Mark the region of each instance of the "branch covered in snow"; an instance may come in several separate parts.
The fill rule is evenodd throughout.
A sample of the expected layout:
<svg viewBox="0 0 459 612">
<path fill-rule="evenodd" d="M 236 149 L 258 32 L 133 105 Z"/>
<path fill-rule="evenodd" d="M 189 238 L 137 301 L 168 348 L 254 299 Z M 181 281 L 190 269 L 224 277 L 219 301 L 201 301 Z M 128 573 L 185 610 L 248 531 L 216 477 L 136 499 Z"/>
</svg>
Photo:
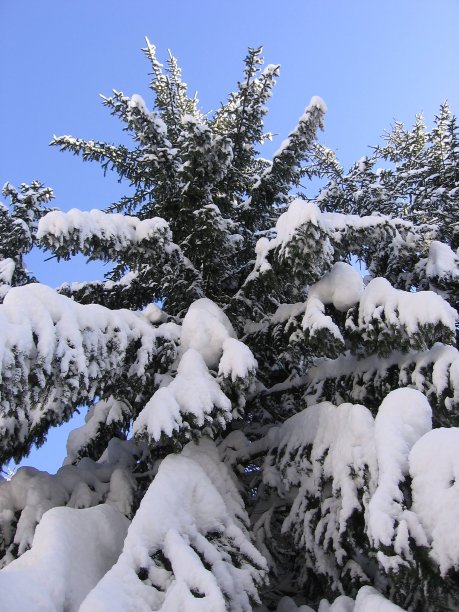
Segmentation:
<svg viewBox="0 0 459 612">
<path fill-rule="evenodd" d="M 105 454 L 98 463 L 89 458 L 85 458 L 76 465 L 65 465 L 54 475 L 31 468 L 25 467 L 20 468 L 10 481 L 0 481 L 0 566 L 5 566 L 29 549 L 35 541 L 35 531 L 44 514 L 52 508 L 63 506 L 76 509 L 89 508 L 105 502 L 125 516 L 130 517 L 133 510 L 136 485 L 132 475 L 132 470 L 145 453 L 145 449 L 131 441 L 124 441 L 113 437 L 108 446 Z"/>
<path fill-rule="evenodd" d="M 180 455 L 167 457 L 162 463 L 156 477 L 142 501 L 129 530 L 121 557 L 82 603 L 81 612 L 112 610 L 114 600 L 119 611 L 131 610 L 133 599 L 146 609 L 164 610 L 195 609 L 211 612 L 223 612 L 228 609 L 238 612 L 249 612 L 255 602 L 259 601 L 257 589 L 264 581 L 266 574 L 266 562 L 250 541 L 246 530 L 247 519 L 241 499 L 226 467 L 220 462 L 214 445 L 204 438 L 199 445 L 188 445 Z"/>
<path fill-rule="evenodd" d="M 51 425 L 58 424 L 68 419 L 77 405 L 84 401 L 90 401 L 121 381 L 128 388 L 147 386 L 155 367 L 155 358 L 165 354 L 164 345 L 169 344 L 172 351 L 177 341 L 177 326 L 169 322 L 155 328 L 144 315 L 125 310 L 112 311 L 96 305 L 82 306 L 42 285 L 34 284 L 11 290 L 0 307 L 1 332 L 0 337 L 0 402 L 1 462 L 12 456 L 19 458 L 29 450 L 32 442 L 41 440 Z"/>
<path fill-rule="evenodd" d="M 257 364 L 250 350 L 234 337 L 235 333 L 228 318 L 211 300 L 204 298 L 193 303 L 190 307 L 183 321 L 181 333 L 181 354 L 175 378 L 166 385 L 159 388 L 134 422 L 133 431 L 135 435 L 145 436 L 158 442 L 163 437 L 174 439 L 180 444 L 189 439 L 199 431 L 204 431 L 211 437 L 235 417 L 240 417 L 245 403 L 245 394 L 250 386 Z M 218 369 L 218 379 L 209 371 Z"/>
<path fill-rule="evenodd" d="M 456 414 L 459 403 L 459 353 L 455 347 L 437 343 L 427 351 L 410 351 L 405 354 L 395 351 L 387 359 L 374 355 L 360 360 L 347 354 L 335 360 L 322 360 L 310 369 L 304 382 L 306 389 L 306 399 L 308 403 L 326 400 L 338 403 L 342 401 L 360 402 L 369 406 L 374 413 L 392 386 L 407 386 L 415 388 L 425 394 L 434 410 L 433 419 L 436 426 L 446 423 L 459 425 Z"/>
</svg>

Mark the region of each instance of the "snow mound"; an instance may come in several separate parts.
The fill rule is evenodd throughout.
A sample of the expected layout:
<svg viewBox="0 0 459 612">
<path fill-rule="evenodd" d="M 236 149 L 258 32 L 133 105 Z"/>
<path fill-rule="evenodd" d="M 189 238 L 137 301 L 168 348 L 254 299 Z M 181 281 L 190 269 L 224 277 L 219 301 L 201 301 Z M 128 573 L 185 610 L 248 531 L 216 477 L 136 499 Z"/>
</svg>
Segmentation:
<svg viewBox="0 0 459 612">
<path fill-rule="evenodd" d="M 244 380 L 253 374 L 257 368 L 257 363 L 250 349 L 242 342 L 236 339 L 230 337 L 225 340 L 222 346 L 222 355 L 219 364 L 218 374 L 222 377 L 231 379 L 232 382 L 235 382 L 239 379 Z"/>
<path fill-rule="evenodd" d="M 309 291 L 309 296 L 313 296 L 325 304 L 332 304 L 339 312 L 345 312 L 359 301 L 363 293 L 363 284 L 362 277 L 355 268 L 348 264 L 343 262 L 337 262 L 323 278 L 312 286 Z"/>
<path fill-rule="evenodd" d="M 331 317 L 324 314 L 326 304 L 332 304 L 339 312 L 345 312 L 359 301 L 363 292 L 363 282 L 359 273 L 351 265 L 338 261 L 321 280 L 311 286 L 308 293 L 305 312 L 302 323 L 303 329 L 313 336 L 321 330 L 327 330 L 340 342 L 344 344 L 344 340 L 338 327 L 333 321 Z"/>
<path fill-rule="evenodd" d="M 135 435 L 146 435 L 158 442 L 163 434 L 169 437 L 181 430 L 186 440 L 190 440 L 193 428 L 211 427 L 205 432 L 212 437 L 215 427 L 225 427 L 226 422 L 239 415 L 237 409 L 242 408 L 245 402 L 243 391 L 250 383 L 256 369 L 257 363 L 250 349 L 237 339 L 233 327 L 224 312 L 211 299 L 203 298 L 192 303 L 185 316 L 182 325 L 180 354 L 176 377 L 165 386 L 160 387 L 143 409 L 134 423 L 133 430 Z M 238 392 L 239 399 L 234 416 L 232 403 L 220 386 L 227 388 L 233 384 Z M 218 368 L 218 378 L 209 370 Z"/>
<path fill-rule="evenodd" d="M 390 546 L 396 537 L 395 550 L 399 553 L 409 550 L 408 534 L 416 518 L 404 508 L 404 497 L 400 487 L 409 472 L 408 456 L 413 445 L 432 428 L 432 410 L 425 396 L 415 389 L 404 388 L 393 391 L 387 395 L 380 407 L 375 420 L 375 440 L 378 465 L 378 483 L 369 505 L 368 520 L 368 531 L 376 549 L 381 545 Z"/>
<path fill-rule="evenodd" d="M 128 531 L 123 551 L 117 562 L 87 597 L 80 608 L 80 612 L 131 612 L 133 600 L 138 611 L 157 610 L 172 612 L 179 610 L 206 612 L 223 612 L 228 609 L 241 612 L 249 612 L 252 608 L 250 597 L 259 602 L 256 587 L 263 582 L 266 571 L 266 562 L 249 540 L 245 525 L 247 519 L 242 502 L 227 468 L 219 461 L 216 447 L 208 440 L 202 439 L 199 445 L 189 444 L 180 455 L 169 455 L 161 464 L 156 477 L 145 495 Z M 233 564 L 233 551 L 237 551 L 240 561 Z"/>
<path fill-rule="evenodd" d="M 357 595 L 353 612 L 391 612 L 402 611 L 403 609 L 391 602 L 375 589 L 370 586 L 364 586 L 359 591 Z"/>
<path fill-rule="evenodd" d="M 409 467 L 412 480 L 413 510 L 419 518 L 427 534 L 431 549 L 430 554 L 440 567 L 440 571 L 443 576 L 451 569 L 459 570 L 459 551 L 458 547 L 459 533 L 459 427 L 435 429 L 427 433 L 413 446 L 409 458 Z"/>
<path fill-rule="evenodd" d="M 132 469 L 146 450 L 132 440 L 128 441 L 111 438 L 106 451 L 97 463 L 86 457 L 79 461 L 77 465 L 65 465 L 53 475 L 28 467 L 20 467 L 9 481 L 0 481 L 0 531 L 2 535 L 2 547 L 7 552 L 0 562 L 3 567 L 12 561 L 13 557 L 24 554 L 32 545 L 36 528 L 48 510 L 57 506 L 66 506 L 76 508 L 86 508 L 95 506 L 103 502 L 107 502 L 128 517 L 132 511 L 134 483 L 131 476 Z"/>
<path fill-rule="evenodd" d="M 447 245 L 438 241 L 432 241 L 430 245 L 428 258 L 426 264 L 426 273 L 428 278 L 437 278 L 441 279 L 448 278 L 459 278 L 459 256 Z"/>
<path fill-rule="evenodd" d="M 63 612 L 77 612 L 86 596 L 116 561 L 122 548 L 129 524 L 128 519 L 110 505 L 103 504 L 89 509 L 54 508 L 45 513 L 41 522 L 36 531 L 32 548 L 0 572 L 0 612 Z"/>
<path fill-rule="evenodd" d="M 202 298 L 192 303 L 189 308 L 184 318 L 182 325 L 181 342 L 182 352 L 184 353 L 190 348 L 199 352 L 209 368 L 217 368 L 222 351 L 223 344 L 227 338 L 235 338 L 236 334 L 228 318 L 222 310 L 211 300 L 207 298 Z"/>
</svg>

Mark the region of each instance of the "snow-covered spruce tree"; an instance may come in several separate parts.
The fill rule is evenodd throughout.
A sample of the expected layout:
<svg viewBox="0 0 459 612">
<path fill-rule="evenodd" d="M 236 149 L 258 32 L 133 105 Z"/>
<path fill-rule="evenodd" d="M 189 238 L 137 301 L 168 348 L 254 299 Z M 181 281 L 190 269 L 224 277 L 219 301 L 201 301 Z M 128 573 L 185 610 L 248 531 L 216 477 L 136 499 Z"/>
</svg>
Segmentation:
<svg viewBox="0 0 459 612">
<path fill-rule="evenodd" d="M 5 210 L 1 239 L 3 267 L 23 270 L 22 255 L 35 242 L 63 260 L 78 252 L 113 265 L 105 280 L 50 288 L 10 274 L 2 290 L 0 356 L 1 385 L 0 462 L 24 457 L 33 444 L 44 443 L 47 431 L 87 406 L 86 424 L 70 433 L 65 462 L 54 476 L 28 467 L 0 485 L 0 610 L 137 611 L 310 610 L 455 610 L 459 604 L 459 467 L 458 454 L 459 355 L 455 346 L 458 265 L 454 229 L 446 217 L 454 198 L 454 162 L 448 163 L 444 221 L 401 205 L 397 179 L 376 195 L 370 208 L 355 209 L 341 203 L 361 196 L 351 180 L 335 180 L 314 202 L 290 195 L 304 175 L 341 170 L 333 154 L 314 142 L 327 108 L 315 96 L 296 126 L 269 163 L 256 150 L 266 137 L 262 122 L 279 67 L 262 68 L 261 49 L 249 49 L 242 81 L 213 115 L 200 112 L 197 99 L 189 97 L 175 58 L 171 56 L 164 71 L 149 41 L 145 51 L 152 68 L 153 111 L 141 98 L 116 92 L 103 102 L 133 136 L 133 148 L 63 136 L 52 142 L 127 179 L 132 192 L 105 211 L 44 211 L 38 206 L 52 195 L 36 183 L 24 218 L 15 202 L 26 202 L 11 188 L 13 211 Z M 408 147 L 403 154 L 413 190 L 421 194 L 426 158 Z M 367 193 L 375 193 L 371 164 L 363 160 L 355 171 L 365 175 Z M 26 250 L 17 241 L 7 249 L 10 226 L 25 232 L 29 236 Z M 384 155 L 397 155 L 400 147 L 394 136 Z M 359 260 L 364 263 L 365 279 L 351 262 Z"/>
</svg>

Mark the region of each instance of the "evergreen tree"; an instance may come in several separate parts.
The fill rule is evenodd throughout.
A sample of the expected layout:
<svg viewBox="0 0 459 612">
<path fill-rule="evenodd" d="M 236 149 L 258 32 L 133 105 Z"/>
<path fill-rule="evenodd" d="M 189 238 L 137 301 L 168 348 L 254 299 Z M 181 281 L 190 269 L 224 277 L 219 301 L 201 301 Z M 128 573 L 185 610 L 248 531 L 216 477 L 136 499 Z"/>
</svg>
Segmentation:
<svg viewBox="0 0 459 612">
<path fill-rule="evenodd" d="M 170 56 L 165 68 L 158 62 L 155 47 L 147 41 L 145 52 L 152 70 L 153 111 L 139 95 L 128 97 L 117 91 L 103 101 L 133 138 L 133 148 L 63 136 L 52 143 L 116 173 L 133 187 L 132 193 L 103 211 L 47 211 L 43 205 L 53 193 L 36 182 L 18 192 L 6 186 L 13 207 L 2 215 L 0 254 L 3 277 L 0 348 L 0 463 L 26 456 L 32 445 L 44 443 L 48 429 L 69 419 L 78 408 L 87 407 L 86 424 L 70 433 L 64 465 L 53 475 L 26 467 L 0 485 L 0 610 L 161 610 L 238 611 L 353 610 L 455 610 L 459 604 L 458 502 L 459 356 L 456 347 L 458 271 L 456 212 L 458 129 L 448 106 L 443 105 L 430 134 L 419 117 L 411 133 L 398 124 L 372 157 L 362 159 L 345 175 L 333 152 L 315 142 L 327 108 L 316 96 L 271 161 L 260 158 L 258 148 L 266 138 L 262 121 L 280 67 L 263 65 L 260 49 L 249 49 L 241 82 L 214 114 L 200 112 L 197 98 L 189 96 L 175 57 Z M 35 243 L 63 260 L 77 253 L 113 264 L 104 281 L 63 285 L 55 290 L 35 282 L 24 270 L 22 257 Z M 330 180 L 314 202 L 291 194 L 303 176 L 320 174 Z M 375 170 L 378 159 L 394 166 Z M 351 262 L 364 263 L 365 278 Z"/>
</svg>

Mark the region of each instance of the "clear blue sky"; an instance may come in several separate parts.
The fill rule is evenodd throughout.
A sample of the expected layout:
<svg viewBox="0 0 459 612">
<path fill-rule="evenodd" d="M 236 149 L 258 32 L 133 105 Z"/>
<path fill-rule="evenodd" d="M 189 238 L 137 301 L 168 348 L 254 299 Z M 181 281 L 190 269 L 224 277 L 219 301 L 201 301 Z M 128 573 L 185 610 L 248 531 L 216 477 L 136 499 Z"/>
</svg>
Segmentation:
<svg viewBox="0 0 459 612">
<path fill-rule="evenodd" d="M 410 125 L 416 113 L 423 112 L 429 125 L 441 102 L 448 98 L 454 113 L 459 114 L 459 2 L 455 0 L 259 0 L 4 0 L 0 0 L 0 62 L 1 66 L 0 107 L 0 184 L 8 180 L 16 185 L 36 178 L 55 189 L 55 205 L 61 209 L 105 207 L 127 189 L 112 176 L 103 177 L 100 168 L 46 146 L 54 133 L 120 142 L 124 137 L 119 124 L 100 103 L 98 93 L 110 94 L 112 87 L 129 95 L 139 92 L 152 107 L 148 83 L 148 64 L 140 51 L 146 34 L 157 47 L 160 58 L 166 58 L 168 47 L 178 58 L 191 91 L 197 90 L 203 110 L 216 109 L 241 76 L 242 61 L 248 46 L 263 45 L 266 63 L 281 63 L 281 75 L 271 103 L 266 127 L 279 134 L 270 151 L 275 150 L 295 124 L 312 95 L 319 95 L 327 102 L 326 130 L 320 140 L 336 150 L 345 166 L 368 152 L 367 146 L 375 143 L 396 118 Z M 79 263 L 34 270 L 44 282 L 51 284 L 100 276 L 100 268 L 89 268 Z M 44 469 L 56 470 L 63 457 L 63 432 L 56 441 L 31 456 L 30 463 Z"/>
</svg>

